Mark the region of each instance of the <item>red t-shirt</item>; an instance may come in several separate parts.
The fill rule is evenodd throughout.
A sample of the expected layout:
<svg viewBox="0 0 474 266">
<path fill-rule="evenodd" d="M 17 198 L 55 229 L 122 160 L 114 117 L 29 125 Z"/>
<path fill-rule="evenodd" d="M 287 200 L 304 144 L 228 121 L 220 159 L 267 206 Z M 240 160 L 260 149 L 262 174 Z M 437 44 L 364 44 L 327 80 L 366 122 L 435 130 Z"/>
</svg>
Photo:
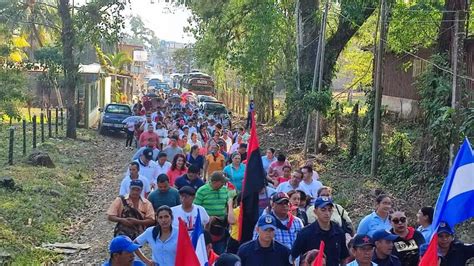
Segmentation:
<svg viewBox="0 0 474 266">
<path fill-rule="evenodd" d="M 166 173 L 169 178 L 171 187 L 172 186 L 174 186 L 175 180 L 179 177 L 185 174 L 186 174 L 188 169 L 185 166 L 183 170 L 177 169 L 173 170 L 170 168 Z"/>
</svg>

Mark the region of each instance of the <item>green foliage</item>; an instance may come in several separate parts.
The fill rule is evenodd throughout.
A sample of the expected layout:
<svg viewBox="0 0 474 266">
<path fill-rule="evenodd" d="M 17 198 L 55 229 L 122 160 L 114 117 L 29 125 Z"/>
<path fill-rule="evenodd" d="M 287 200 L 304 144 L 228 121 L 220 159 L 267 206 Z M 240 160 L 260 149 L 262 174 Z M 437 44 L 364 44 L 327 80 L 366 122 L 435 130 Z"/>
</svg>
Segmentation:
<svg viewBox="0 0 474 266">
<path fill-rule="evenodd" d="M 24 75 L 20 70 L 12 68 L 0 68 L 0 120 L 2 120 L 4 115 L 5 115 L 11 118 L 19 119 L 21 115 L 19 109 L 26 99 L 26 79 Z"/>
<path fill-rule="evenodd" d="M 398 161 L 399 165 L 405 163 L 406 159 L 409 158 L 410 154 L 412 151 L 412 145 L 408 137 L 408 134 L 404 132 L 395 131 L 390 137 L 385 149 L 386 154 L 394 158 Z"/>
<path fill-rule="evenodd" d="M 331 99 L 332 95 L 330 91 L 328 90 L 324 90 L 322 91 L 315 91 L 307 92 L 304 96 L 302 102 L 301 102 L 306 109 L 306 111 L 316 110 L 322 112 L 325 116 L 328 111 L 331 105 Z"/>
<path fill-rule="evenodd" d="M 172 56 L 173 60 L 174 63 L 177 71 L 180 72 L 184 73 L 185 72 L 189 72 L 191 69 L 193 58 L 193 51 L 191 48 L 185 47 L 186 48 L 182 48 L 175 50 Z"/>
<path fill-rule="evenodd" d="M 132 15 L 128 21 L 127 27 L 131 32 L 122 34 L 123 41 L 128 44 L 144 46 L 147 50 L 154 54 L 159 54 L 163 52 L 160 46 L 160 43 L 153 30 L 146 27 L 140 16 L 136 16 Z"/>
<path fill-rule="evenodd" d="M 77 41 L 76 45 L 81 49 L 88 45 L 98 45 L 104 42 L 110 44 L 114 44 L 119 41 L 120 33 L 125 27 L 123 12 L 129 0 L 122 1 L 120 0 L 91 0 L 86 4 L 76 8 L 75 10 L 74 25 L 77 36 L 76 37 Z"/>
</svg>

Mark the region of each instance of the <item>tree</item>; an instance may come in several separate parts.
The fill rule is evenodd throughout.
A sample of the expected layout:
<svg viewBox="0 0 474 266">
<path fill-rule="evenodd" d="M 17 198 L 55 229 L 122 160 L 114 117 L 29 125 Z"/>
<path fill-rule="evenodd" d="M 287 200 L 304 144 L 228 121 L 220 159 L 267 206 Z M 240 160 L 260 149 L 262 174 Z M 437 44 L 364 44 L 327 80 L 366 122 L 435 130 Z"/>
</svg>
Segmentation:
<svg viewBox="0 0 474 266">
<path fill-rule="evenodd" d="M 176 49 L 173 54 L 172 57 L 175 67 L 177 72 L 185 73 L 190 71 L 192 67 L 193 55 L 193 53 L 192 48 L 188 48 L 186 47 L 184 48 Z"/>
</svg>

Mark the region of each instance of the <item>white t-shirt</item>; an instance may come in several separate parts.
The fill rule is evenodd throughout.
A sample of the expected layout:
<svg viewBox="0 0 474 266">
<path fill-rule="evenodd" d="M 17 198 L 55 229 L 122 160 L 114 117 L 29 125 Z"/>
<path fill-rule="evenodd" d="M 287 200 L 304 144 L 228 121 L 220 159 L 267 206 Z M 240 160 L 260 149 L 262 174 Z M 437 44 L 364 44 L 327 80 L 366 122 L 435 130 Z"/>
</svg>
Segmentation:
<svg viewBox="0 0 474 266">
<path fill-rule="evenodd" d="M 232 144 L 232 139 L 228 137 L 225 139 L 226 145 L 226 150 L 229 154 L 230 153 L 233 143 Z"/>
<path fill-rule="evenodd" d="M 201 218 L 201 222 L 204 227 L 209 221 L 209 217 L 205 209 L 201 206 L 194 204 L 193 205 L 193 210 L 190 212 L 185 212 L 182 207 L 182 205 L 175 206 L 171 208 L 171 209 L 173 213 L 173 219 L 172 226 L 177 227 L 179 226 L 179 223 L 178 218 L 180 218 L 186 223 L 188 230 L 188 231 L 192 231 L 194 228 L 195 222 L 199 211 Z"/>
<path fill-rule="evenodd" d="M 197 145 L 200 150 L 202 147 L 202 145 L 200 141 L 198 140 L 197 139 L 195 144 L 192 140 L 193 139 L 189 139 L 187 143 L 192 147 L 192 146 Z"/>
<path fill-rule="evenodd" d="M 130 182 L 132 181 L 130 177 L 130 175 L 126 175 L 122 181 L 120 186 L 119 195 L 122 196 L 129 194 L 130 190 Z M 137 178 L 143 182 L 143 189 L 141 193 L 141 197 L 144 198 L 145 198 L 145 193 L 149 193 L 151 191 L 151 187 L 149 182 L 147 178 L 141 175 Z"/>
<path fill-rule="evenodd" d="M 133 161 L 138 162 L 139 166 L 140 164 L 139 174 L 147 178 L 149 182 L 149 184 L 153 186 L 156 182 L 157 176 L 159 175 L 158 173 L 159 169 L 158 168 L 158 164 L 154 161 L 149 161 L 148 165 L 145 166 L 139 157 L 138 159 Z M 126 175 L 130 175 L 130 173 L 128 169 Z"/>
<path fill-rule="evenodd" d="M 197 135 L 197 131 L 196 127 L 189 127 L 189 137 L 190 137 L 192 133 L 196 133 Z"/>
<path fill-rule="evenodd" d="M 170 162 L 166 161 L 165 162 L 162 167 L 159 162 L 156 162 L 158 171 L 158 175 L 162 174 L 166 174 L 167 172 L 170 168 L 172 164 Z"/>
<path fill-rule="evenodd" d="M 309 184 L 306 184 L 304 180 L 300 182 L 299 187 L 308 195 L 312 198 L 311 203 L 312 205 L 314 202 L 314 201 L 317 197 L 317 193 L 319 189 L 323 186 L 321 182 L 313 179 L 310 180 L 313 181 Z"/>
<path fill-rule="evenodd" d="M 292 190 L 304 190 L 301 187 L 301 183 L 303 182 L 300 182 L 299 186 L 297 188 L 293 188 L 289 182 L 289 180 L 278 185 L 276 192 L 282 192 L 286 193 Z"/>
</svg>

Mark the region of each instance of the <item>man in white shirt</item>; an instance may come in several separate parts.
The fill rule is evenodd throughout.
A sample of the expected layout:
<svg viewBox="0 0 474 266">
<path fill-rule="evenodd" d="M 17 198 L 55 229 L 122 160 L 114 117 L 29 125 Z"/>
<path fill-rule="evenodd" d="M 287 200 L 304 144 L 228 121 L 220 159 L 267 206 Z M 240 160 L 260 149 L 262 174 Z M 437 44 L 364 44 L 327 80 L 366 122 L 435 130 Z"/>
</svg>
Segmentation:
<svg viewBox="0 0 474 266">
<path fill-rule="evenodd" d="M 171 163 L 167 161 L 167 154 L 163 152 L 159 152 L 157 163 L 158 175 L 162 174 L 166 174 L 170 167 L 171 167 Z"/>
<path fill-rule="evenodd" d="M 303 173 L 299 170 L 295 170 L 292 174 L 291 179 L 288 181 L 279 184 L 276 190 L 278 192 L 282 192 L 286 193 L 292 190 L 302 190 L 302 188 L 300 186 L 303 176 Z"/>
<path fill-rule="evenodd" d="M 153 150 L 149 148 L 148 148 L 144 150 L 142 155 L 136 160 L 133 161 L 139 163 L 139 175 L 141 175 L 147 178 L 152 188 L 156 188 L 156 179 L 158 175 L 158 165 L 155 161 L 151 160 L 153 159 Z M 127 175 L 129 175 L 131 171 L 127 170 Z"/>
<path fill-rule="evenodd" d="M 155 132 L 159 137 L 161 143 L 158 143 L 157 145 L 161 150 L 168 142 L 168 131 L 163 125 L 161 122 L 158 122 L 156 126 L 156 128 Z"/>
<path fill-rule="evenodd" d="M 130 183 L 134 180 L 141 180 L 143 184 L 143 188 L 141 192 L 141 197 L 145 199 L 150 192 L 151 191 L 151 187 L 149 182 L 147 178 L 141 175 L 139 175 L 139 170 L 140 166 L 138 162 L 134 161 L 129 164 L 129 175 L 126 175 L 122 181 L 120 187 L 119 194 L 120 196 L 124 196 L 130 193 Z"/>
<path fill-rule="evenodd" d="M 181 218 L 186 224 L 189 234 L 193 231 L 198 213 L 199 210 L 202 225 L 205 226 L 209 221 L 209 217 L 205 209 L 201 206 L 194 204 L 193 203 L 195 196 L 196 191 L 192 187 L 188 186 L 183 186 L 179 191 L 180 199 L 182 204 L 177 206 L 172 207 L 171 209 L 173 213 L 173 221 L 172 225 L 178 228 L 178 218 Z"/>
<path fill-rule="evenodd" d="M 318 190 L 323 186 L 321 182 L 313 179 L 313 171 L 311 167 L 309 166 L 305 166 L 301 168 L 301 170 L 303 174 L 303 180 L 299 185 L 300 189 L 304 191 L 306 195 L 311 197 L 311 204 L 314 204 L 315 199 L 317 198 Z"/>
</svg>

